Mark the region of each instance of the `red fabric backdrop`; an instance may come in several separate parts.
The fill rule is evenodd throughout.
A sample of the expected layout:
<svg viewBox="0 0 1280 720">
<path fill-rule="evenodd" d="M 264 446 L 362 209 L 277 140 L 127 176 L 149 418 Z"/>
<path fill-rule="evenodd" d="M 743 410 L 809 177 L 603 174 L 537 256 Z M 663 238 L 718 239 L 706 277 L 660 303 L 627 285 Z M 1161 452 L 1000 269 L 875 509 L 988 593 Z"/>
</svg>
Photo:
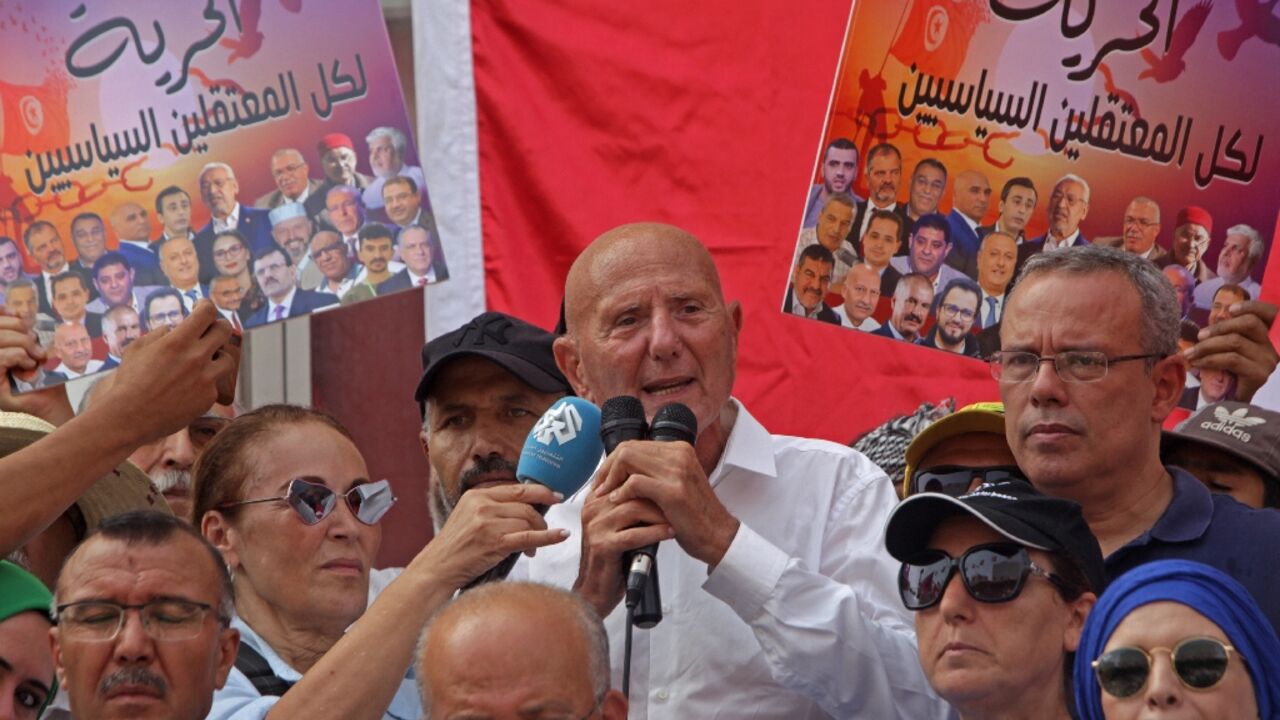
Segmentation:
<svg viewBox="0 0 1280 720">
<path fill-rule="evenodd" d="M 727 296 L 743 301 L 745 315 L 735 392 L 772 431 L 843 441 L 923 402 L 953 395 L 960 404 L 999 397 L 983 363 L 783 315 L 779 309 L 850 8 L 848 0 L 697 2 L 661 0 L 647 2 L 474 0 L 472 6 L 486 284 L 489 305 L 549 327 L 554 324 L 565 275 L 574 257 L 594 236 L 625 221 L 658 220 L 686 228 L 710 246 L 723 277 Z"/>
</svg>

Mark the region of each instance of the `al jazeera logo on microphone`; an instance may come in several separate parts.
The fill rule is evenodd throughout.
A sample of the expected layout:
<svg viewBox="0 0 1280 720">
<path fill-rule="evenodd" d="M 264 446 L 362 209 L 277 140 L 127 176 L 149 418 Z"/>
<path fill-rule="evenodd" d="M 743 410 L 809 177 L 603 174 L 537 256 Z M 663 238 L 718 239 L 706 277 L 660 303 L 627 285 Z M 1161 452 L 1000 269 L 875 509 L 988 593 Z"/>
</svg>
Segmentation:
<svg viewBox="0 0 1280 720">
<path fill-rule="evenodd" d="M 549 409 L 538 421 L 532 430 L 537 442 L 550 447 L 553 440 L 559 445 L 564 445 L 574 440 L 582 429 L 583 421 L 578 409 L 572 403 L 561 401 Z"/>
<path fill-rule="evenodd" d="M 578 408 L 567 399 L 562 399 L 546 411 L 531 430 L 531 437 L 535 442 L 526 443 L 521 455 L 534 455 L 538 461 L 558 470 L 564 466 L 566 459 L 566 452 L 574 443 L 583 429 L 584 421 Z"/>
</svg>

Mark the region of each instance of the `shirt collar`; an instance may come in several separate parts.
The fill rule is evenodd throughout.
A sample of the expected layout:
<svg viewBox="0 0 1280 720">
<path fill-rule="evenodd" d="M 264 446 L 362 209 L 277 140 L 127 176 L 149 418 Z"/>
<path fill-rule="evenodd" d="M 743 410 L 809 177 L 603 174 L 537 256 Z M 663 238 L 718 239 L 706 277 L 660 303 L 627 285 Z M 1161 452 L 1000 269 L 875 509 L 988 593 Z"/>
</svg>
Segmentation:
<svg viewBox="0 0 1280 720">
<path fill-rule="evenodd" d="M 730 470 L 735 468 L 766 477 L 777 477 L 777 472 L 771 435 L 746 409 L 742 403 L 731 397 L 729 401 L 738 409 L 736 419 L 718 463 L 709 476 L 709 480 L 713 488 Z"/>
<path fill-rule="evenodd" d="M 1213 500 L 1211 492 L 1196 478 L 1181 468 L 1166 466 L 1173 479 L 1174 493 L 1168 506 L 1152 528 L 1130 544 L 1147 545 L 1152 538 L 1167 543 L 1189 542 L 1200 538 L 1207 532 L 1213 516 Z"/>
</svg>

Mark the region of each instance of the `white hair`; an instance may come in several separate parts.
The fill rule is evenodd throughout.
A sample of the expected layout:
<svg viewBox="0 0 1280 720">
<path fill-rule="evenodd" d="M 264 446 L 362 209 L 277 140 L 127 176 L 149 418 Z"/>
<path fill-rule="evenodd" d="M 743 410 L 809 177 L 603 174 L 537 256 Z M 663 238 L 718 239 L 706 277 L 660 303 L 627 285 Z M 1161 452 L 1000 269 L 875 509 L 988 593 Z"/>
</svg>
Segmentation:
<svg viewBox="0 0 1280 720">
<path fill-rule="evenodd" d="M 407 138 L 403 132 L 396 128 L 384 126 L 376 128 L 370 132 L 366 138 L 366 143 L 371 144 L 379 137 L 389 137 L 394 147 L 402 158 L 405 154 L 407 149 Z"/>
</svg>

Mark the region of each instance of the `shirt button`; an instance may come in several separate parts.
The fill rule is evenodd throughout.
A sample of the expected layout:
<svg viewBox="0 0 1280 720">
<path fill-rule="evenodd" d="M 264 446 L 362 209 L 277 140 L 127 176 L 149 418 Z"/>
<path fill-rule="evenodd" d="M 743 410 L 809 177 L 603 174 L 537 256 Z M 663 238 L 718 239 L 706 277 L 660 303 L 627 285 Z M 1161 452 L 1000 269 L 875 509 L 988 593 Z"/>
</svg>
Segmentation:
<svg viewBox="0 0 1280 720">
<path fill-rule="evenodd" d="M 658 689 L 655 694 L 657 700 L 662 701 L 666 701 L 669 696 L 668 692 L 664 689 Z"/>
</svg>

